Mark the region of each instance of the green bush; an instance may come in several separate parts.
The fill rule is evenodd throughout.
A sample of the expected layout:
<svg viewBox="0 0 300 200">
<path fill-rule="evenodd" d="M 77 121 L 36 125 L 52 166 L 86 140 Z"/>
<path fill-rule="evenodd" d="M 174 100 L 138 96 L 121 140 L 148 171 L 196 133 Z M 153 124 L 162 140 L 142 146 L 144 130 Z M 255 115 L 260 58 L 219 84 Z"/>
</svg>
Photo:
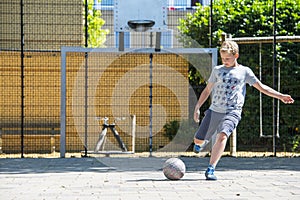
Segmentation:
<svg viewBox="0 0 300 200">
<path fill-rule="evenodd" d="M 300 150 L 300 135 L 297 135 L 293 137 L 293 144 L 292 151 L 295 152 L 299 152 Z"/>
<path fill-rule="evenodd" d="M 223 32 L 231 34 L 233 38 L 238 37 L 254 37 L 273 36 L 273 0 L 216 0 L 213 1 L 212 32 L 212 47 L 219 47 L 220 43 L 220 37 Z M 290 127 L 299 126 L 300 115 L 298 91 L 300 90 L 300 47 L 299 43 L 285 42 L 276 45 L 277 57 L 276 56 L 277 66 L 281 65 L 281 92 L 291 94 L 296 100 L 293 105 L 284 105 L 280 104 L 280 137 L 277 141 L 279 147 L 285 145 L 289 149 L 298 145 L 297 140 L 291 139 L 294 137 L 289 129 Z M 245 146 L 253 148 L 257 146 L 272 146 L 272 140 L 259 137 L 259 92 L 248 86 L 246 99 L 242 119 L 238 128 L 238 147 Z M 179 29 L 183 35 L 180 39 L 187 47 L 195 41 L 204 47 L 209 47 L 209 23 L 210 7 L 198 5 L 197 10 L 193 13 L 189 13 L 185 18 L 180 20 Z M 300 0 L 277 0 L 277 8 L 276 12 L 277 16 L 277 35 L 282 36 L 287 36 L 300 35 Z M 259 55 L 259 44 L 244 44 L 240 46 L 240 54 L 239 63 L 250 67 L 258 77 Z M 262 82 L 272 87 L 273 85 L 273 48 L 272 44 L 263 44 L 261 50 L 262 60 L 261 64 L 262 68 Z M 263 119 L 264 133 L 268 135 L 272 134 L 273 126 L 272 121 L 273 113 L 272 98 L 263 95 L 262 101 L 264 113 Z M 190 84 L 194 86 L 201 85 L 205 85 L 203 78 L 192 66 L 189 74 Z"/>
</svg>

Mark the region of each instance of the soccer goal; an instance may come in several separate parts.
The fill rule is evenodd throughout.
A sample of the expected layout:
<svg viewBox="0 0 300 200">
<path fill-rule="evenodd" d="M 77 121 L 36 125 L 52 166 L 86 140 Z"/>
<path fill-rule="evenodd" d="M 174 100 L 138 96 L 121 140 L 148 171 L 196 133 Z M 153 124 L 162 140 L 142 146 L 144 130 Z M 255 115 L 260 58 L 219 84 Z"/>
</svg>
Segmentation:
<svg viewBox="0 0 300 200">
<path fill-rule="evenodd" d="M 117 49 L 99 48 L 62 47 L 61 52 L 61 124 L 60 149 L 61 157 L 65 157 L 65 153 L 77 151 L 88 153 L 129 153 L 160 150 L 167 151 L 185 151 L 190 144 L 194 134 L 191 130 L 188 134 L 183 130 L 171 138 L 165 135 L 164 125 L 176 120 L 182 125 L 184 121 L 191 119 L 191 107 L 194 107 L 197 98 L 189 83 L 189 68 L 193 67 L 200 72 L 203 78 L 207 79 L 213 66 L 217 64 L 217 48 L 182 48 L 162 49 L 158 52 L 152 48 L 134 49 L 127 49 L 121 52 Z"/>
</svg>

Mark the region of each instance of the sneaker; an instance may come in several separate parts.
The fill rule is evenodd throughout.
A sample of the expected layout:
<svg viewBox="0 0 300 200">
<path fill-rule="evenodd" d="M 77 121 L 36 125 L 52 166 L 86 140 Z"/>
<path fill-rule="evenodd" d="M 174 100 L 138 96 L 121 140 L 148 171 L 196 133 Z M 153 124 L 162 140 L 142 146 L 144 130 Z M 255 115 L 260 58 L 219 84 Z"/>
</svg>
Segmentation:
<svg viewBox="0 0 300 200">
<path fill-rule="evenodd" d="M 198 153 L 202 150 L 201 149 L 200 145 L 195 144 L 193 148 L 194 153 Z"/>
<path fill-rule="evenodd" d="M 214 167 L 210 165 L 207 169 L 205 173 L 206 180 L 217 180 L 217 178 L 214 174 L 215 169 L 214 168 Z"/>
</svg>

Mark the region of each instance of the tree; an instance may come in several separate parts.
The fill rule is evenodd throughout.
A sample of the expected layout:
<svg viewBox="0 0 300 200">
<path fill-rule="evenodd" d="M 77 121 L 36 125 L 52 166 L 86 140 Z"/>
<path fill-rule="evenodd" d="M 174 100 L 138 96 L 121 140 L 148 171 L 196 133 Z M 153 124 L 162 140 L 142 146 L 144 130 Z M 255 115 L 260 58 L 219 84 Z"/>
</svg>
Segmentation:
<svg viewBox="0 0 300 200">
<path fill-rule="evenodd" d="M 93 4 L 93 0 L 88 0 L 88 14 L 87 18 L 88 30 L 88 47 L 104 47 L 104 44 L 106 40 L 106 35 L 109 34 L 109 30 L 107 29 L 102 29 L 102 27 L 105 23 L 105 22 L 101 17 L 101 11 L 99 10 L 94 9 Z M 98 0 L 98 2 L 101 2 L 101 0 Z M 84 30 L 85 32 L 85 28 L 84 26 Z M 84 15 L 85 17 L 85 12 Z"/>
</svg>

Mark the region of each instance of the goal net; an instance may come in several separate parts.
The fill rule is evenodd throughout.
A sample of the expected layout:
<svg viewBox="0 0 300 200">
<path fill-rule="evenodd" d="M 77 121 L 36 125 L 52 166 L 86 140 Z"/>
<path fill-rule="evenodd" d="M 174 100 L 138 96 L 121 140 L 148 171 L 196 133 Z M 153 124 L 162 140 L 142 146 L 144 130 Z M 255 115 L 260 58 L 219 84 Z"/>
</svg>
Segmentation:
<svg viewBox="0 0 300 200">
<path fill-rule="evenodd" d="M 126 118 L 115 122 L 115 127 L 128 152 L 138 151 L 142 152 L 151 150 L 158 151 L 185 151 L 192 141 L 196 124 L 191 122 L 193 109 L 197 98 L 189 82 L 189 69 L 193 67 L 198 70 L 203 78 L 207 79 L 213 66 L 217 64 L 217 50 L 213 48 L 196 48 L 164 49 L 159 52 L 155 52 L 151 49 L 129 49 L 121 53 L 115 49 L 68 47 L 63 47 L 61 53 L 61 157 L 67 151 L 76 151 L 84 146 L 89 151 L 94 151 L 101 132 L 103 128 L 103 120 L 100 124 L 97 119 L 107 117 L 112 120 Z M 105 149 L 111 151 L 122 151 L 118 142 L 108 127 Z M 136 116 L 134 127 L 131 116 Z M 169 132 L 172 128 L 176 128 L 174 132 Z M 133 128 L 135 135 L 133 139 Z"/>
</svg>

